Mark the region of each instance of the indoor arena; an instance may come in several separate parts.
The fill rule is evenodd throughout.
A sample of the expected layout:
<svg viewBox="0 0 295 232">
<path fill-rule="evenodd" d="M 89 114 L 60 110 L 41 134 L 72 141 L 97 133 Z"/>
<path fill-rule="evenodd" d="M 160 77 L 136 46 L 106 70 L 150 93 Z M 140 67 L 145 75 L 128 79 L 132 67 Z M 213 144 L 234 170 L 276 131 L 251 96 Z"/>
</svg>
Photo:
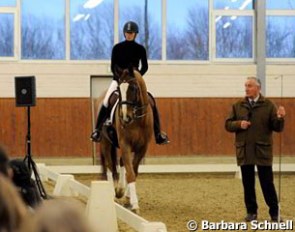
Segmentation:
<svg viewBox="0 0 295 232">
<path fill-rule="evenodd" d="M 30 0 L 0 0 L 0 232 L 178 232 L 201 231 L 295 231 L 295 226 L 295 58 L 295 0 L 54 0 L 46 1 Z"/>
</svg>

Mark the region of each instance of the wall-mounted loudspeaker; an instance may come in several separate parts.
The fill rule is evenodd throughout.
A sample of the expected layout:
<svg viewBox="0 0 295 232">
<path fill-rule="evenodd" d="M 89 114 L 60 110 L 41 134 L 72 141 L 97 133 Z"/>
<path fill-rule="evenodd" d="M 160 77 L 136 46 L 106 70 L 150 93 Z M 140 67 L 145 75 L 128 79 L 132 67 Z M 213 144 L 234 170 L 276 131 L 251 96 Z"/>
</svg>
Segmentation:
<svg viewBox="0 0 295 232">
<path fill-rule="evenodd" d="M 16 106 L 20 106 L 18 107 L 25 106 L 35 106 L 36 104 L 36 90 L 35 77 L 33 76 L 28 76 L 24 77 L 15 77 L 15 90 Z"/>
</svg>

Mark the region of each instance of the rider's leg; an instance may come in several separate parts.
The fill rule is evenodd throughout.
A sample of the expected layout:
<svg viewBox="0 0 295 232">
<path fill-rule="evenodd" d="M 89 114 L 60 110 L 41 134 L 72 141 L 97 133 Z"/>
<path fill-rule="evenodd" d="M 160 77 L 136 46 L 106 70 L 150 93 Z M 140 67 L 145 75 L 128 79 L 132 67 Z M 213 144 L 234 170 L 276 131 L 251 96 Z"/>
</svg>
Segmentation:
<svg viewBox="0 0 295 232">
<path fill-rule="evenodd" d="M 149 101 L 152 108 L 154 121 L 154 131 L 155 139 L 157 144 L 166 144 L 170 142 L 168 137 L 165 133 L 161 131 L 160 119 L 159 114 L 154 97 L 148 92 L 149 97 Z"/>
<path fill-rule="evenodd" d="M 110 110 L 108 106 L 109 102 L 109 98 L 113 92 L 117 89 L 118 84 L 117 81 L 113 80 L 110 85 L 108 90 L 107 91 L 103 101 L 103 103 L 98 114 L 96 125 L 94 132 L 91 135 L 91 139 L 96 142 L 99 142 L 101 139 L 101 131 L 103 124 L 108 117 L 109 117 Z"/>
</svg>

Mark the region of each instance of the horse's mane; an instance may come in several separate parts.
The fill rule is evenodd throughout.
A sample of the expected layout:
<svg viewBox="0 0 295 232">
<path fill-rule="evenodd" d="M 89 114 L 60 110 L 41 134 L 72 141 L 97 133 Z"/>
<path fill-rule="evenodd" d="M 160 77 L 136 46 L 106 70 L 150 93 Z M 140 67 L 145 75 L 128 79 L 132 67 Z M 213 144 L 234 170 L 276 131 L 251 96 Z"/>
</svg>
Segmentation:
<svg viewBox="0 0 295 232">
<path fill-rule="evenodd" d="M 145 93 L 146 93 L 146 95 L 143 95 L 144 101 L 148 102 L 146 101 L 148 101 L 147 97 L 147 88 L 144 80 L 142 76 L 139 71 L 135 70 L 134 71 L 134 75 L 138 82 L 138 83 L 140 86 L 142 94 Z"/>
<path fill-rule="evenodd" d="M 144 78 L 143 77 L 140 73 L 139 71 L 135 70 L 134 71 L 134 75 L 137 79 L 140 85 L 141 85 L 142 91 L 148 92 L 147 91 L 147 89 Z"/>
</svg>

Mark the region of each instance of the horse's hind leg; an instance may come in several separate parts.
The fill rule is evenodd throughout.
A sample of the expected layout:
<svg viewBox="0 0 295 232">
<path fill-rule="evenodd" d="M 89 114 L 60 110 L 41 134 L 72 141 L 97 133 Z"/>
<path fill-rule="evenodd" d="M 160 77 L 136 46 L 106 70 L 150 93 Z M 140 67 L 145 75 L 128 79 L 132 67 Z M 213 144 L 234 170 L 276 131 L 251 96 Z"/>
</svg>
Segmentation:
<svg viewBox="0 0 295 232">
<path fill-rule="evenodd" d="M 116 147 L 112 146 L 111 148 L 112 166 L 112 176 L 114 181 L 115 193 L 116 198 L 122 198 L 124 194 L 125 190 L 125 186 L 122 186 L 122 185 L 119 180 L 119 175 L 117 171 L 117 152 Z"/>
<path fill-rule="evenodd" d="M 101 178 L 103 180 L 107 180 L 107 167 L 105 157 L 105 156 L 101 151 L 100 155 L 101 161 L 100 159 L 102 173 Z"/>
<path fill-rule="evenodd" d="M 110 162 L 108 152 L 109 154 L 109 142 L 103 137 L 100 144 L 100 161 L 102 173 L 101 178 L 103 180 L 107 180 L 108 178 L 107 174 L 108 168 L 108 166 Z"/>
<path fill-rule="evenodd" d="M 119 176 L 117 170 L 117 152 L 116 147 L 113 146 L 108 140 L 103 137 L 101 141 L 102 166 L 103 176 L 105 176 L 107 180 L 112 181 L 114 185 L 115 193 L 116 198 L 121 198 L 124 194 L 124 189 L 118 184 Z"/>
</svg>

